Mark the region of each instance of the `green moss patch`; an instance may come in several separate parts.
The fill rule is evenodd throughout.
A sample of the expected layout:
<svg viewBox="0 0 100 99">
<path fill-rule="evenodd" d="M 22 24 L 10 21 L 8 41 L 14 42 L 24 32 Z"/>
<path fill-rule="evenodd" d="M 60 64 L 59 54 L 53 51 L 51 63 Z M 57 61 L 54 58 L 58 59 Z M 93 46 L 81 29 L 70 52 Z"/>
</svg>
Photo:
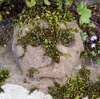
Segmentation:
<svg viewBox="0 0 100 99">
<path fill-rule="evenodd" d="M 99 80 L 96 82 L 95 83 L 89 79 L 90 71 L 86 69 L 85 68 L 84 66 L 79 72 L 80 73 L 78 73 L 73 77 L 69 77 L 66 83 L 66 84 L 63 85 L 59 84 L 55 81 L 54 80 L 55 87 L 50 87 L 48 88 L 49 94 L 51 94 L 53 97 L 53 99 L 82 99 L 82 97 L 88 96 L 89 98 L 90 99 L 98 99 L 96 98 L 100 97 L 100 82 Z"/>
<path fill-rule="evenodd" d="M 9 76 L 9 70 L 5 69 L 3 70 L 1 70 L 0 73 L 0 86 L 2 85 Z M 4 90 L 0 87 L 0 92 L 2 92 Z"/>
<path fill-rule="evenodd" d="M 73 31 L 77 32 L 75 31 L 78 29 L 70 29 L 67 24 L 65 24 L 67 28 L 67 30 L 63 31 L 62 31 L 60 27 L 60 23 L 66 23 L 66 21 L 70 21 L 74 20 L 74 17 L 72 17 L 72 14 L 68 11 L 64 13 L 60 14 L 62 13 L 58 11 L 54 11 L 46 10 L 46 8 L 44 8 L 41 10 L 40 8 L 41 12 L 36 10 L 36 11 L 33 9 L 29 10 L 31 11 L 26 11 L 26 13 L 23 13 L 20 17 L 19 21 L 16 23 L 20 25 L 21 29 L 18 35 L 18 40 L 19 44 L 21 44 L 25 49 L 27 45 L 37 46 L 42 45 L 45 51 L 45 55 L 46 55 L 52 58 L 55 62 L 59 62 L 60 60 L 60 55 L 64 55 L 60 53 L 56 47 L 57 44 L 59 43 L 63 44 L 63 45 L 68 47 L 71 43 L 73 41 L 74 41 Z M 21 37 L 20 34 L 21 36 L 23 26 L 25 25 L 28 24 L 30 30 L 27 32 L 27 36 L 25 37 Z M 40 22 L 37 21 L 42 20 L 48 23 L 49 24 L 49 28 L 40 28 Z M 31 29 L 30 27 L 30 24 L 32 24 L 34 28 L 35 29 Z"/>
</svg>

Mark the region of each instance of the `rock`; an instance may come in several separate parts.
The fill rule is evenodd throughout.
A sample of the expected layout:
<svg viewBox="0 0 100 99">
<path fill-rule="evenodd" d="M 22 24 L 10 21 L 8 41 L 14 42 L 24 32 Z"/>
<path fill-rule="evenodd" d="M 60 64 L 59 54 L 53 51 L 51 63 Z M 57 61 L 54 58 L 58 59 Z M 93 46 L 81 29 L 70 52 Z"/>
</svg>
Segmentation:
<svg viewBox="0 0 100 99">
<path fill-rule="evenodd" d="M 28 45 L 27 48 L 26 52 L 22 60 L 21 61 L 23 64 L 22 63 L 21 67 L 23 71 L 23 73 L 25 73 L 29 70 L 28 69 L 32 68 L 32 67 L 36 69 L 41 68 L 47 66 L 51 64 L 52 60 L 51 58 L 43 55 L 45 53 L 42 47 L 41 46 L 37 47 L 33 47 L 30 45 Z"/>
<path fill-rule="evenodd" d="M 18 45 L 16 47 L 16 51 L 15 52 L 18 58 L 24 55 L 24 48 L 23 50 L 22 46 Z"/>
<path fill-rule="evenodd" d="M 42 47 L 42 46 L 37 47 L 33 47 L 30 45 L 27 46 L 23 58 L 19 59 L 17 55 L 16 54 L 15 52 L 15 54 L 17 58 L 18 58 L 18 62 L 20 63 L 20 67 L 22 71 L 25 78 L 28 78 L 31 83 L 33 82 L 33 83 L 37 82 L 37 84 L 34 85 L 37 86 L 38 84 L 37 79 L 40 82 L 42 83 L 39 83 L 39 87 L 40 86 L 46 86 L 46 87 L 43 88 L 46 88 L 47 86 L 45 85 L 47 84 L 46 80 L 47 82 L 48 80 L 49 86 L 52 86 L 51 80 L 49 79 L 53 79 L 52 78 L 56 80 L 57 82 L 62 83 L 62 84 L 66 82 L 68 76 L 69 77 L 72 73 L 72 72 L 75 67 L 79 63 L 80 59 L 80 52 L 84 49 L 82 40 L 80 34 L 81 33 L 77 33 L 73 36 L 75 37 L 75 42 L 72 46 L 66 47 L 60 44 L 57 44 L 57 47 L 59 51 L 65 54 L 69 54 L 72 56 L 68 58 L 67 58 L 64 56 L 60 56 L 60 63 L 57 63 L 53 62 L 51 58 L 47 56 L 44 56 L 45 51 L 44 50 Z M 18 26 L 17 26 L 14 31 L 13 40 L 14 40 L 12 46 L 13 52 L 16 51 L 16 45 L 18 45 L 17 41 L 16 43 L 17 36 L 16 36 L 18 32 L 19 31 Z M 75 28 L 79 29 L 78 25 L 74 22 L 69 22 L 67 23 L 70 28 Z M 32 73 L 32 77 L 31 79 L 27 77 L 28 70 L 32 68 L 37 71 L 33 72 Z M 65 25 L 63 24 L 60 25 L 61 29 L 65 30 Z M 42 26 L 44 29 L 45 25 L 43 25 L 48 23 L 43 23 L 39 25 Z M 42 81 L 44 77 L 44 79 L 47 79 L 43 81 Z M 24 27 L 21 29 L 24 30 Z M 48 27 L 49 26 L 45 27 L 48 28 Z"/>
<path fill-rule="evenodd" d="M 90 65 L 86 65 L 86 67 L 85 65 L 86 69 L 90 70 L 90 79 L 94 82 L 98 81 L 98 78 L 96 77 L 100 76 L 100 65 L 98 64 L 93 64 L 93 63 Z"/>
<path fill-rule="evenodd" d="M 49 28 L 49 24 L 48 23 L 43 21 L 44 20 L 40 20 L 40 25 L 41 29 L 44 28 Z"/>
<path fill-rule="evenodd" d="M 21 37 L 24 37 L 28 34 L 25 32 L 29 31 L 29 29 L 28 25 L 24 25 L 23 28 L 25 29 L 22 30 Z"/>
<path fill-rule="evenodd" d="M 37 90 L 33 91 L 30 95 L 29 92 L 30 91 L 26 89 L 19 85 L 13 84 L 5 84 L 7 85 L 3 85 L 2 88 L 4 91 L 5 92 L 0 93 L 0 99 L 52 99 L 52 98 L 50 94 L 46 94 L 40 91 L 41 90 Z"/>
<path fill-rule="evenodd" d="M 56 46 L 59 51 L 66 54 L 68 53 L 68 47 L 66 47 L 61 44 L 57 44 L 57 46 Z"/>
</svg>

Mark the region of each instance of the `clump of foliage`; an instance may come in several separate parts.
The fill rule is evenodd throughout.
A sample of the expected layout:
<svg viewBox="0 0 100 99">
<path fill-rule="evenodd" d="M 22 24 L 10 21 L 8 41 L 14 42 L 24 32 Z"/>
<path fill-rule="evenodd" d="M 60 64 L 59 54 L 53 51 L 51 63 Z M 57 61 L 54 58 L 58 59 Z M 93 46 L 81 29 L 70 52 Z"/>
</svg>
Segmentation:
<svg viewBox="0 0 100 99">
<path fill-rule="evenodd" d="M 0 73 L 0 92 L 4 91 L 3 90 L 1 87 L 1 86 L 9 76 L 9 70 L 5 69 L 3 70 L 1 70 Z"/>
<path fill-rule="evenodd" d="M 90 21 L 89 19 L 91 16 L 91 10 L 89 9 L 87 9 L 86 3 L 82 2 L 77 6 L 77 12 L 81 15 L 79 21 L 80 24 L 87 23 L 91 22 Z"/>
<path fill-rule="evenodd" d="M 90 23 L 86 24 L 85 24 L 82 26 L 81 26 L 83 30 L 84 33 L 82 33 L 83 42 L 84 42 L 85 49 L 81 54 L 81 58 L 87 58 L 91 60 L 95 63 L 96 63 L 100 64 L 100 20 L 99 22 L 100 16 L 100 5 L 99 4 L 96 4 L 92 5 L 88 8 L 92 10 L 91 18 L 90 19 Z"/>
<path fill-rule="evenodd" d="M 9 76 L 9 70 L 5 69 L 6 70 L 1 70 L 0 73 L 0 87 L 2 85 Z"/>
<path fill-rule="evenodd" d="M 89 98 L 90 99 L 98 99 L 96 98 L 100 97 L 100 81 L 98 81 L 95 83 L 89 79 L 90 71 L 86 69 L 85 68 L 84 66 L 79 72 L 80 73 L 78 73 L 73 77 L 69 77 L 66 83 L 66 84 L 63 85 L 59 84 L 55 81 L 54 80 L 55 87 L 50 87 L 48 88 L 49 94 L 51 94 L 53 98 L 54 99 L 82 99 L 83 97 L 88 96 Z"/>
<path fill-rule="evenodd" d="M 66 22 L 64 21 L 69 20 L 67 21 L 75 20 L 72 17 L 72 16 L 69 11 L 61 15 L 60 12 L 56 11 L 44 10 L 47 8 L 42 8 L 44 9 L 38 9 L 42 11 L 41 12 L 40 14 L 39 12 L 34 10 L 34 9 L 29 12 L 29 11 L 21 16 L 20 18 L 22 18 L 16 23 L 20 23 L 19 24 L 22 28 L 26 23 L 30 25 L 31 23 L 34 27 L 34 29 L 31 29 L 29 26 L 30 30 L 27 32 L 27 36 L 23 37 L 19 36 L 21 35 L 21 30 L 18 35 L 18 40 L 19 44 L 23 45 L 25 47 L 29 44 L 33 46 L 37 46 L 42 45 L 45 50 L 45 55 L 50 56 L 54 61 L 58 62 L 60 61 L 59 58 L 60 60 L 60 55 L 64 55 L 64 56 L 68 57 L 71 55 L 67 54 L 66 55 L 58 51 L 58 49 L 56 47 L 57 44 L 60 43 L 66 46 L 67 46 L 71 45 L 71 41 L 75 41 L 74 40 L 73 32 L 74 33 L 78 31 L 77 29 L 72 29 L 68 27 Z M 40 28 L 40 24 L 37 20 L 43 20 L 44 21 L 48 23 L 49 27 L 50 28 Z M 64 31 L 61 32 L 60 23 L 65 23 L 65 24 L 68 29 Z M 38 22 L 36 23 L 35 23 L 36 21 Z M 26 18 L 27 16 L 27 20 Z"/>
<path fill-rule="evenodd" d="M 36 5 L 37 3 L 37 5 L 41 5 L 46 4 L 44 5 L 51 6 L 52 4 L 56 6 L 57 6 L 57 8 L 61 10 L 63 8 L 69 8 L 71 5 L 73 1 L 74 0 L 49 0 L 51 1 L 47 0 L 40 0 L 42 1 L 38 0 L 25 0 L 26 5 L 31 8 L 32 7 Z"/>
<path fill-rule="evenodd" d="M 38 88 L 34 87 L 33 87 L 29 90 L 29 94 L 30 94 L 36 90 L 38 90 Z"/>
<path fill-rule="evenodd" d="M 35 77 L 34 76 L 34 73 L 39 72 L 34 68 L 30 68 L 27 73 L 27 76 L 31 78 Z"/>
</svg>

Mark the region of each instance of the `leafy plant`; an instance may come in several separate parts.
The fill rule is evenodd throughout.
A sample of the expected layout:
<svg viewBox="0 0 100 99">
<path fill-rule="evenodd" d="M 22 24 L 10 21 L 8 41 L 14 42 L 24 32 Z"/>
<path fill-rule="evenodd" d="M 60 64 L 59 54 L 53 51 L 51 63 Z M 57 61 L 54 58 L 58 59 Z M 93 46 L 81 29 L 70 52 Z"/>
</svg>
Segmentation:
<svg viewBox="0 0 100 99">
<path fill-rule="evenodd" d="M 98 59 L 96 60 L 97 64 L 100 64 L 100 59 Z"/>
<path fill-rule="evenodd" d="M 85 22 L 84 26 L 83 24 L 84 28 L 90 27 L 88 28 L 96 28 L 96 25 L 92 22 L 88 23 L 86 24 Z"/>
<path fill-rule="evenodd" d="M 44 1 L 44 4 L 49 5 L 50 5 L 50 4 L 49 0 L 40 0 L 42 1 L 38 0 L 25 0 L 26 5 L 31 8 L 32 7 L 36 5 L 37 4 L 38 4 L 42 5 Z"/>
<path fill-rule="evenodd" d="M 0 16 L 0 21 L 4 20 L 3 19 L 1 13 Z"/>
<path fill-rule="evenodd" d="M 27 6 L 31 8 L 31 7 L 35 6 L 36 2 L 37 1 L 33 0 L 28 1 L 30 0 L 25 0 Z"/>
<path fill-rule="evenodd" d="M 1 70 L 0 73 L 0 85 L 2 85 L 9 76 L 9 70 L 5 69 L 6 70 Z"/>
<path fill-rule="evenodd" d="M 70 7 L 72 4 L 73 0 L 65 0 L 65 8 L 70 8 Z"/>
<path fill-rule="evenodd" d="M 0 5 L 4 2 L 6 1 L 4 0 L 0 0 Z"/>
<path fill-rule="evenodd" d="M 27 6 L 31 8 L 32 7 L 36 5 L 37 4 L 42 5 L 44 2 L 44 4 L 49 6 L 50 4 L 51 6 L 51 1 L 47 0 L 40 0 L 42 1 L 38 0 L 25 0 Z M 60 9 L 61 11 L 62 7 L 69 8 L 71 6 L 72 2 L 72 0 L 53 0 L 52 3 L 54 3 L 55 2 L 58 7 L 58 9 Z"/>
<path fill-rule="evenodd" d="M 95 28 L 96 28 L 96 25 L 94 23 L 90 23 L 89 22 L 88 27 Z"/>
<path fill-rule="evenodd" d="M 54 0 L 57 4 L 58 5 L 58 9 L 61 10 L 63 6 L 65 9 L 70 7 L 72 3 L 72 0 Z"/>
<path fill-rule="evenodd" d="M 87 37 L 87 36 L 86 32 L 82 32 L 84 33 L 81 33 L 83 41 L 86 41 Z"/>
<path fill-rule="evenodd" d="M 50 2 L 48 0 L 44 0 L 44 2 L 46 5 L 50 5 Z"/>
<path fill-rule="evenodd" d="M 82 2 L 81 3 L 77 5 L 77 12 L 79 13 L 80 17 L 79 23 L 81 24 L 85 23 L 89 23 L 90 21 L 90 19 L 89 19 L 91 16 L 91 10 L 87 8 L 86 3 Z"/>
</svg>

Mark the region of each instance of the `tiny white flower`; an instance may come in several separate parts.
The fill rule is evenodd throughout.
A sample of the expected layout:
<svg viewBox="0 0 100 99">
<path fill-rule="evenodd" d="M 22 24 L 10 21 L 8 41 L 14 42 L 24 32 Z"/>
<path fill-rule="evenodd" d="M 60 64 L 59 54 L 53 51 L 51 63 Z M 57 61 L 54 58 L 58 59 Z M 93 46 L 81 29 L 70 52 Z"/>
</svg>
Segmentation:
<svg viewBox="0 0 100 99">
<path fill-rule="evenodd" d="M 94 43 L 92 45 L 91 43 L 91 48 L 93 48 L 97 45 Z"/>
<path fill-rule="evenodd" d="M 94 34 L 95 35 L 91 36 L 90 40 L 92 41 L 97 40 L 97 36 Z"/>
</svg>

